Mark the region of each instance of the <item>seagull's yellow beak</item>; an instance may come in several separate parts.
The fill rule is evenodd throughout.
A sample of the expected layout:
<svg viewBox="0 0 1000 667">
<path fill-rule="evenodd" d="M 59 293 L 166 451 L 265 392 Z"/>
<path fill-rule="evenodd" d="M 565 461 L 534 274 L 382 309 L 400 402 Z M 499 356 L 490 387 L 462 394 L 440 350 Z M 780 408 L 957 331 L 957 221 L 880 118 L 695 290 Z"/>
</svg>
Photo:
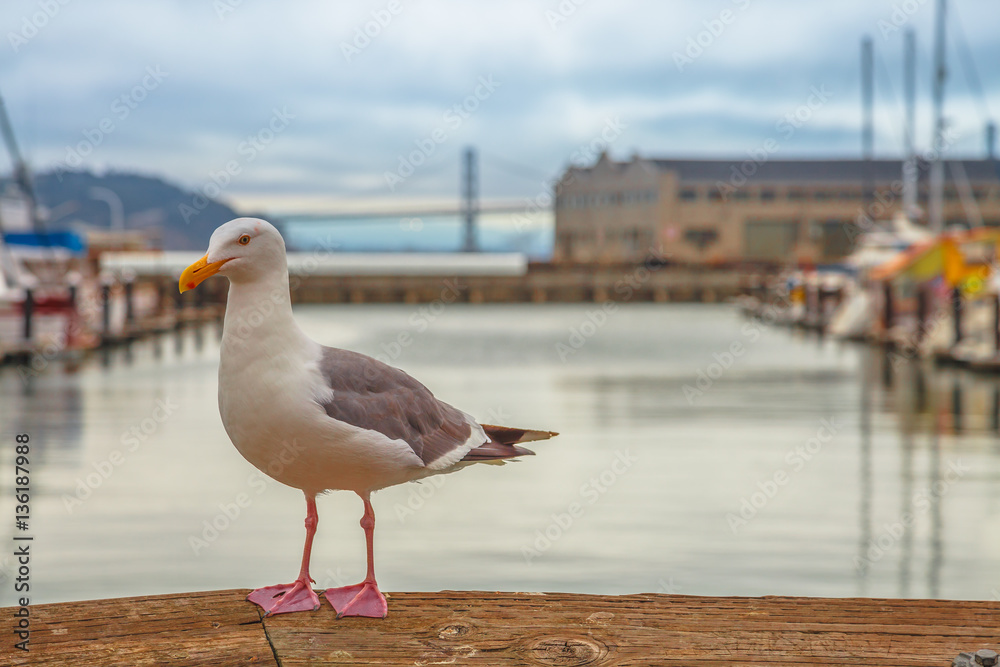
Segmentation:
<svg viewBox="0 0 1000 667">
<path fill-rule="evenodd" d="M 202 282 L 208 278 L 216 274 L 221 268 L 230 258 L 216 262 L 208 263 L 207 254 L 196 262 L 186 268 L 182 273 L 179 280 L 179 289 L 180 293 L 193 289 Z"/>
</svg>

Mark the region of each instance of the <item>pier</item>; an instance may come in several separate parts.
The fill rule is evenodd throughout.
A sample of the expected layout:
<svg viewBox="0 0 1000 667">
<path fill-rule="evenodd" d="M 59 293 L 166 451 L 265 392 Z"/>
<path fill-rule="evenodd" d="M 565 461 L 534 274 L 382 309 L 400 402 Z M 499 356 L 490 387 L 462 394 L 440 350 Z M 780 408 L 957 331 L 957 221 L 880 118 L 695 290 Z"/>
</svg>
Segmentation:
<svg viewBox="0 0 1000 667">
<path fill-rule="evenodd" d="M 580 303 L 613 301 L 624 302 L 721 302 L 746 293 L 771 274 L 747 271 L 741 268 L 668 265 L 654 259 L 638 264 L 580 265 L 559 265 L 531 262 L 522 264 L 519 270 L 504 266 L 497 270 L 470 271 L 467 267 L 442 266 L 417 273 L 395 272 L 391 269 L 344 272 L 332 261 L 318 263 L 311 268 L 297 267 L 298 257 L 290 255 L 291 296 L 294 303 L 430 303 L 435 301 L 477 303 Z M 176 267 L 166 265 L 146 268 L 139 273 L 138 283 L 153 286 L 164 295 L 176 290 Z M 224 303 L 226 292 L 223 278 L 210 278 L 204 299 L 208 303 Z"/>
<path fill-rule="evenodd" d="M 764 597 L 760 598 L 705 597 L 653 594 L 613 596 L 549 593 L 442 592 L 390 594 L 388 619 L 337 618 L 324 599 L 321 610 L 262 618 L 258 607 L 244 600 L 248 590 L 217 591 L 41 605 L 30 607 L 30 652 L 15 650 L 10 632 L 2 652 L 5 665 L 113 665 L 254 665 L 273 666 L 378 664 L 383 665 L 668 665 L 787 666 L 858 665 L 947 667 L 961 654 L 996 648 L 1000 602 L 972 601 Z M 0 610 L 4 617 L 12 620 L 15 607 Z"/>
</svg>

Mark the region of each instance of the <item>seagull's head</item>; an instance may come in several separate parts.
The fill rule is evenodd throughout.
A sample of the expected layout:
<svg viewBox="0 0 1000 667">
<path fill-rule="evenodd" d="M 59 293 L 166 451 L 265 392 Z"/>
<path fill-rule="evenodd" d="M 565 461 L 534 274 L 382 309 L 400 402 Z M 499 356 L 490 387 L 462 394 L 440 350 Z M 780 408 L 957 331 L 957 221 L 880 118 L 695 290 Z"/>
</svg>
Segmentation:
<svg viewBox="0 0 1000 667">
<path fill-rule="evenodd" d="M 179 289 L 181 293 L 194 288 L 210 276 L 217 274 L 224 275 L 233 283 L 249 283 L 274 276 L 287 278 L 287 266 L 284 241 L 276 228 L 262 219 L 250 218 L 239 218 L 230 221 L 217 228 L 212 235 L 206 255 L 184 270 L 179 281 Z"/>
</svg>

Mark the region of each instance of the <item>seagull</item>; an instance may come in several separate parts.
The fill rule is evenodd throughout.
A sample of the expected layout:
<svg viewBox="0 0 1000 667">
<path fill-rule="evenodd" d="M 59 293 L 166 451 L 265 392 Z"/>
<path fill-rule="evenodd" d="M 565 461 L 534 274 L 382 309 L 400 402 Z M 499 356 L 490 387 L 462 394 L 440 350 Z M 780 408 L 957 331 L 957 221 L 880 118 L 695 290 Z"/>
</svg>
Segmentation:
<svg viewBox="0 0 1000 667">
<path fill-rule="evenodd" d="M 230 281 L 220 353 L 218 401 L 222 422 L 235 447 L 252 465 L 275 480 L 304 492 L 306 503 L 305 540 L 299 576 L 293 583 L 268 586 L 252 591 L 247 597 L 268 615 L 320 609 L 309 572 L 312 545 L 318 522 L 316 496 L 331 490 L 354 491 L 365 506 L 361 523 L 367 543 L 367 575 L 360 584 L 328 589 L 323 593 L 339 617 L 352 616 L 384 618 L 389 607 L 375 579 L 373 547 L 375 515 L 370 496 L 374 491 L 434 475 L 452 472 L 478 462 L 498 464 L 533 453 L 518 444 L 555 437 L 555 432 L 479 424 L 473 417 L 437 399 L 425 386 L 401 370 L 362 354 L 320 345 L 301 331 L 292 314 L 285 243 L 276 228 L 262 219 L 237 218 L 214 230 L 205 256 L 184 270 L 178 282 L 181 294 L 218 273 Z"/>
</svg>

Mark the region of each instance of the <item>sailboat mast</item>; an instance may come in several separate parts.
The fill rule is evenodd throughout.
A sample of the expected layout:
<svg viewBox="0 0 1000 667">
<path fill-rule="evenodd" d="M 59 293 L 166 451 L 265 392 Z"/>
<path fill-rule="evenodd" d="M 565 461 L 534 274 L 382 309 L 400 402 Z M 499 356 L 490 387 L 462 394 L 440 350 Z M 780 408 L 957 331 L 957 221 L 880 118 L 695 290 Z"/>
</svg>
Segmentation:
<svg viewBox="0 0 1000 667">
<path fill-rule="evenodd" d="M 906 31 L 904 38 L 904 61 L 905 131 L 906 153 L 903 168 L 903 212 L 909 219 L 914 220 L 917 216 L 917 171 L 915 141 L 916 68 L 916 40 L 915 31 L 911 29 Z"/>
<path fill-rule="evenodd" d="M 862 154 L 863 164 L 862 187 L 865 210 L 870 210 L 874 195 L 874 177 L 872 164 L 874 149 L 874 65 L 873 42 L 870 36 L 865 36 L 861 42 L 861 91 L 862 113 Z"/>
<path fill-rule="evenodd" d="M 934 79 L 933 83 L 934 127 L 932 147 L 933 160 L 930 171 L 929 223 L 932 232 L 939 233 L 943 230 L 943 209 L 944 167 L 942 156 L 944 148 L 944 92 L 947 75 L 945 60 L 945 38 L 946 0 L 938 0 L 936 22 Z"/>
</svg>

